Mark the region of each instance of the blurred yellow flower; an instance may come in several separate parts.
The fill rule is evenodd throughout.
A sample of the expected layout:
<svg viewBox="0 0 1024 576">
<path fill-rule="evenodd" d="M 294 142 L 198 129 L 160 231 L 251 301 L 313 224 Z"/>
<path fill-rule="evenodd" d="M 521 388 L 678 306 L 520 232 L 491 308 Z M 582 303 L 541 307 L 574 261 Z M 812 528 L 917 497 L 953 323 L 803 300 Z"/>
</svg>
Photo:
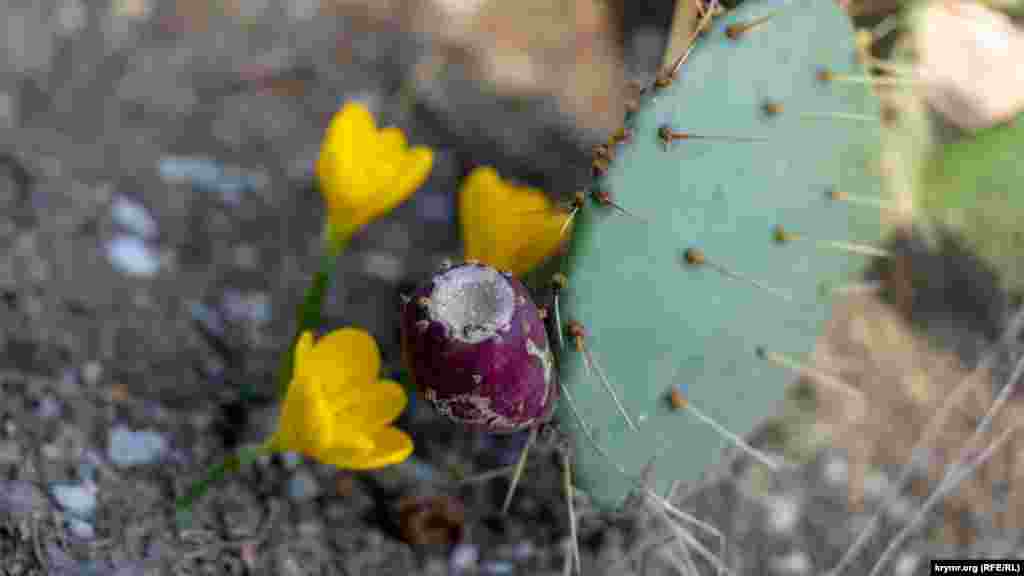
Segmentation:
<svg viewBox="0 0 1024 576">
<path fill-rule="evenodd" d="M 459 200 L 459 215 L 465 258 L 479 261 L 517 276 L 523 275 L 555 253 L 571 230 L 568 213 L 557 209 L 546 195 L 537 188 L 518 186 L 503 181 L 493 168 L 479 167 L 472 171 L 461 186 Z"/>
<path fill-rule="evenodd" d="M 328 334 L 314 343 L 312 332 L 304 332 L 296 344 L 294 375 L 287 391 L 276 431 L 267 442 L 268 450 L 297 452 L 340 468 L 361 470 L 378 468 L 402 462 L 412 453 L 413 443 L 408 434 L 390 424 L 402 414 L 408 400 L 405 390 L 397 382 L 378 378 L 381 361 L 377 343 L 367 332 L 354 328 L 342 328 Z"/>
<path fill-rule="evenodd" d="M 398 128 L 390 127 L 378 130 L 368 109 L 362 104 L 350 101 L 332 118 L 326 133 L 316 165 L 316 174 L 327 206 L 329 227 L 333 242 L 343 242 L 366 224 L 388 212 L 405 200 L 424 183 L 431 170 L 434 153 L 428 148 L 419 146 L 409 149 L 404 135 Z"/>
</svg>

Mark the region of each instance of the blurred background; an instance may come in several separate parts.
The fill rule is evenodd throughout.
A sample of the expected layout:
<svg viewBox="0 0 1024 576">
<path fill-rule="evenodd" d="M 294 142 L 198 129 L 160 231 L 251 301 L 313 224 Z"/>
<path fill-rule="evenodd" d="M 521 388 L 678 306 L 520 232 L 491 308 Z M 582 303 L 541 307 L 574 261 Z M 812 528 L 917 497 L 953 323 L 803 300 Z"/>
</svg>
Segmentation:
<svg viewBox="0 0 1024 576">
<path fill-rule="evenodd" d="M 359 234 L 343 257 L 327 306 L 328 326 L 357 325 L 370 331 L 381 345 L 388 372 L 398 371 L 397 295 L 424 280 L 445 258 L 459 258 L 454 199 L 460 178 L 479 163 L 565 199 L 590 179 L 590 149 L 620 126 L 632 81 L 647 83 L 693 27 L 693 13 L 666 2 L 499 0 L 14 0 L 0 4 L 5 29 L 0 66 L 0 564 L 3 574 L 562 574 L 569 530 L 554 455 L 537 455 L 508 517 L 498 514 L 506 479 L 452 488 L 452 478 L 513 464 L 524 438 L 464 434 L 417 402 L 403 421 L 418 442 L 415 457 L 391 470 L 355 475 L 299 458 L 268 458 L 215 487 L 197 509 L 194 529 L 179 531 L 171 503 L 202 470 L 242 442 L 260 440 L 273 427 L 272 372 L 294 326 L 294 313 L 316 264 L 322 208 L 311 172 L 328 119 L 348 99 L 364 101 L 381 125 L 400 125 L 411 142 L 435 148 L 435 166 L 428 182 L 412 199 Z M 886 467 L 905 463 L 910 445 L 879 454 L 884 438 L 837 447 L 802 446 L 801 427 L 843 420 L 825 411 L 764 428 L 754 440 L 759 446 L 801 452 L 809 463 L 796 473 L 769 477 L 738 459 L 724 480 L 695 496 L 688 508 L 726 534 L 729 564 L 744 574 L 812 574 L 834 564 L 887 486 Z M 953 387 L 1000 334 L 1015 303 L 999 288 L 996 274 L 953 239 L 938 250 L 906 237 L 894 242 L 898 264 L 874 272 L 897 291 L 887 304 L 873 299 L 840 310 L 828 334 L 858 362 L 864 382 L 918 376 L 938 391 Z M 966 517 L 999 510 L 992 481 L 1008 482 L 1013 470 L 979 484 L 900 555 L 894 574 L 925 574 L 929 553 L 1021 556 L 1024 546 L 1017 519 L 990 522 Z M 584 508 L 580 522 L 586 573 L 675 574 L 663 531 L 642 511 L 611 517 Z M 897 5 L 871 2 L 848 6 L 864 22 L 877 22 Z M 1014 335 L 1003 341 L 1002 372 L 1019 346 Z M 908 418 L 905 445 L 920 431 L 920 415 Z M 870 346 L 872 330 L 887 331 L 885 351 Z M 915 499 L 891 514 L 890 536 Z M 238 402 L 242 385 L 253 387 L 253 402 Z M 863 555 L 877 558 L 884 536 Z M 862 449 L 854 467 L 847 454 Z"/>
</svg>

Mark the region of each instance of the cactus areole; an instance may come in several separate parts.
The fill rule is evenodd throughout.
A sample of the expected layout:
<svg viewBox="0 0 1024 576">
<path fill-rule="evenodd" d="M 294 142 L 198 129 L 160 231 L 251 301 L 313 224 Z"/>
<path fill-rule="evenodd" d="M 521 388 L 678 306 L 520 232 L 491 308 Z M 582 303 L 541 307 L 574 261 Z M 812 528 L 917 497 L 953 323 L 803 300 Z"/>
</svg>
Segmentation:
<svg viewBox="0 0 1024 576">
<path fill-rule="evenodd" d="M 482 264 L 467 263 L 443 269 L 425 283 L 402 305 L 401 340 L 404 361 L 418 389 L 438 412 L 456 422 L 495 433 L 509 433 L 533 426 L 550 419 L 557 397 L 557 374 L 544 323 L 526 287 L 512 276 Z"/>
</svg>

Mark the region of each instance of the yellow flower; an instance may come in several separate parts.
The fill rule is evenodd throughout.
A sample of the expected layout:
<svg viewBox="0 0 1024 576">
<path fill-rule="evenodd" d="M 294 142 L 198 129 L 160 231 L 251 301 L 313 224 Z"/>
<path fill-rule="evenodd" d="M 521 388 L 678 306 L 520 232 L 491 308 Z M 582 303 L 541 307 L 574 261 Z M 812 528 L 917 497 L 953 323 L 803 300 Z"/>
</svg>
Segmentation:
<svg viewBox="0 0 1024 576">
<path fill-rule="evenodd" d="M 408 434 L 390 425 L 404 410 L 408 400 L 405 390 L 396 382 L 377 378 L 381 363 L 378 346 L 373 337 L 361 329 L 343 328 L 328 334 L 315 343 L 311 332 L 304 332 L 296 344 L 294 374 L 285 397 L 277 429 L 267 443 L 268 450 L 297 452 L 339 468 L 360 470 L 378 468 L 402 462 L 412 453 L 413 443 Z"/>
<path fill-rule="evenodd" d="M 333 239 L 342 242 L 368 223 L 388 212 L 405 200 L 424 183 L 432 168 L 433 152 L 425 147 L 408 148 L 404 134 L 397 128 L 391 127 L 378 130 L 370 113 L 363 104 L 348 101 L 332 119 L 326 133 L 316 165 L 316 174 L 327 205 L 328 221 Z"/>
<path fill-rule="evenodd" d="M 566 212 L 556 209 L 549 198 L 539 189 L 512 185 L 502 180 L 493 168 L 479 167 L 472 171 L 460 188 L 459 215 L 465 258 L 479 261 L 517 276 L 523 275 L 556 252 L 571 230 Z"/>
</svg>

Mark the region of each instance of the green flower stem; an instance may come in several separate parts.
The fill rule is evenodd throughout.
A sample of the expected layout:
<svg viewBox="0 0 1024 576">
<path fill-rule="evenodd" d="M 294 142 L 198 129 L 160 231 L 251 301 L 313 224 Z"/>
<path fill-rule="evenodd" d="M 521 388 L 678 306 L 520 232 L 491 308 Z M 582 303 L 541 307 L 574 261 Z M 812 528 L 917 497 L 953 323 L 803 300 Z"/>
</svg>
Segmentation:
<svg viewBox="0 0 1024 576">
<path fill-rule="evenodd" d="M 237 472 L 243 467 L 251 463 L 261 456 L 273 452 L 268 442 L 264 444 L 243 446 L 234 453 L 228 456 L 220 463 L 210 468 L 203 479 L 193 484 L 184 495 L 176 501 L 176 508 L 179 513 L 188 512 L 194 502 L 204 494 L 212 484 L 220 481 L 229 473 Z"/>
<path fill-rule="evenodd" d="M 325 227 L 324 238 L 324 252 L 322 256 L 320 269 L 315 273 L 311 285 L 307 290 L 303 303 L 298 307 L 297 327 L 288 348 L 283 355 L 278 374 L 278 397 L 283 399 L 291 379 L 293 367 L 295 346 L 300 335 L 305 331 L 318 329 L 322 322 L 322 308 L 324 298 L 336 271 L 336 261 L 347 245 L 348 238 L 339 238 L 332 230 L 329 224 Z"/>
<path fill-rule="evenodd" d="M 283 355 L 278 374 L 278 390 L 280 399 L 284 397 L 292 375 L 295 345 L 300 335 L 307 330 L 314 330 L 320 327 L 322 320 L 321 312 L 324 298 L 333 278 L 337 259 L 347 244 L 347 238 L 340 238 L 328 224 L 325 228 L 324 237 L 324 252 L 322 256 L 320 269 L 316 272 L 302 304 L 298 307 L 298 326 L 289 346 Z M 237 471 L 260 456 L 274 451 L 269 442 L 260 445 L 243 447 L 217 465 L 208 470 L 204 478 L 191 486 L 185 495 L 175 503 L 179 514 L 187 513 L 194 502 L 199 498 L 215 483 L 220 481 L 228 474 Z M 243 402 L 246 398 L 246 387 L 243 387 Z"/>
</svg>

